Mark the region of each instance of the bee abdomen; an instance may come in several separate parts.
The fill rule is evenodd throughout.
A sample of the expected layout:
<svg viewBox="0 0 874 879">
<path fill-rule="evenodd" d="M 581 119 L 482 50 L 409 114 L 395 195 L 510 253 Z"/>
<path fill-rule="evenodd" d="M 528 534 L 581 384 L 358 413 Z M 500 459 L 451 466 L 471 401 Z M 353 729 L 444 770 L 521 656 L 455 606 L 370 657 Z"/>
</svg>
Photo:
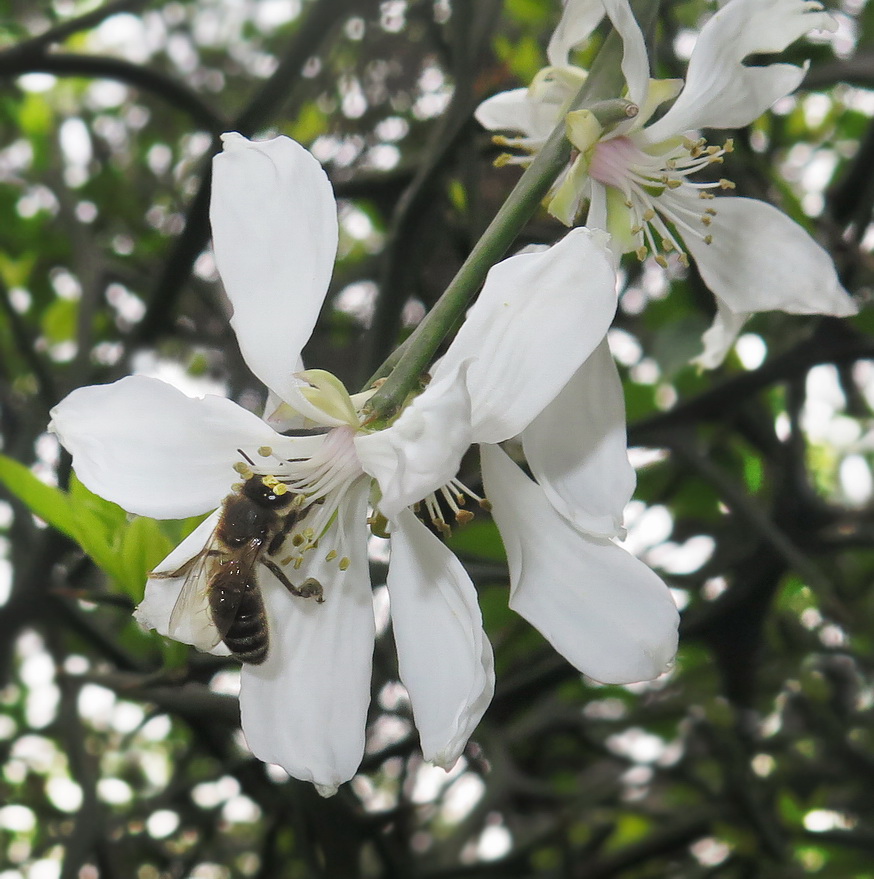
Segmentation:
<svg viewBox="0 0 874 879">
<path fill-rule="evenodd" d="M 253 664 L 261 664 L 266 658 L 269 646 L 269 632 L 263 602 L 259 593 L 250 589 L 246 593 L 240 603 L 236 617 L 224 637 L 224 643 L 236 658 L 242 662 Z"/>
</svg>

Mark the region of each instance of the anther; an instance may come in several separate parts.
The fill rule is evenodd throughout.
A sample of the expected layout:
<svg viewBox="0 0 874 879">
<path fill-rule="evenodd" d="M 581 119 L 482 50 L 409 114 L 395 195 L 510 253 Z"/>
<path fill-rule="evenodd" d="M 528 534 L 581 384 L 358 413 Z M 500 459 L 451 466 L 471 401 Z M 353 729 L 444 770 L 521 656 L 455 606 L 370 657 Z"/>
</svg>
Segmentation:
<svg viewBox="0 0 874 879">
<path fill-rule="evenodd" d="M 648 252 L 647 248 L 645 246 L 641 246 L 636 249 L 635 253 L 638 259 L 641 262 L 645 260 Z"/>
<path fill-rule="evenodd" d="M 233 464 L 233 469 L 247 480 L 251 478 L 254 475 L 249 465 L 245 462 L 240 461 Z"/>
<path fill-rule="evenodd" d="M 726 190 L 733 190 L 736 188 L 736 184 L 732 181 L 722 177 L 719 181 L 719 185 L 721 189 Z"/>
<path fill-rule="evenodd" d="M 648 223 L 655 217 L 655 213 L 654 209 L 650 208 L 643 213 L 642 218 L 643 220 Z"/>
<path fill-rule="evenodd" d="M 231 489 L 235 492 L 239 492 L 243 490 L 244 484 L 239 482 L 237 482 L 232 484 Z"/>
<path fill-rule="evenodd" d="M 703 239 L 705 244 L 708 245 L 712 244 L 713 238 L 712 234 L 707 234 Z"/>
<path fill-rule="evenodd" d="M 455 519 L 457 523 L 462 524 L 466 524 L 474 519 L 474 514 L 467 510 L 460 510 L 455 513 Z"/>
<path fill-rule="evenodd" d="M 704 215 L 700 217 L 702 224 L 706 226 L 710 226 L 712 222 L 712 218 L 710 216 Z"/>
<path fill-rule="evenodd" d="M 492 508 L 491 502 L 488 499 L 484 498 L 480 500 L 479 505 L 483 510 L 487 512 L 491 512 Z"/>
<path fill-rule="evenodd" d="M 272 448 L 266 445 L 258 448 L 258 454 L 263 457 L 268 457 L 272 456 L 273 452 Z"/>
<path fill-rule="evenodd" d="M 337 557 L 338 553 L 332 549 L 326 555 L 325 559 L 328 563 L 332 561 Z"/>
<path fill-rule="evenodd" d="M 728 138 L 723 145 L 723 149 L 725 153 L 732 153 L 734 150 L 734 138 Z"/>
<path fill-rule="evenodd" d="M 672 178 L 665 180 L 668 189 L 677 189 L 682 185 L 682 181 Z"/>
<path fill-rule="evenodd" d="M 339 565 L 340 571 L 346 571 L 350 567 L 351 561 L 349 558 L 344 556 L 344 557 L 340 559 Z"/>
<path fill-rule="evenodd" d="M 656 263 L 663 268 L 667 268 L 667 260 L 663 254 L 657 254 L 654 258 Z"/>
</svg>

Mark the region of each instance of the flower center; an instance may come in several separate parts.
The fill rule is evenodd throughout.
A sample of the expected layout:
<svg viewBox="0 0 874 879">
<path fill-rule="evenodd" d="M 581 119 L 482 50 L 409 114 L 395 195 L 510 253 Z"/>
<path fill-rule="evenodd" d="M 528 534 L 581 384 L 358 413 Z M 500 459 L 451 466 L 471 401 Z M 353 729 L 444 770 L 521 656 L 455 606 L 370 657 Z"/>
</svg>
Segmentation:
<svg viewBox="0 0 874 879">
<path fill-rule="evenodd" d="M 274 454 L 270 447 L 260 447 L 254 460 L 239 449 L 244 460 L 237 463 L 234 469 L 246 480 L 258 478 L 277 495 L 293 493 L 294 498 L 289 511 L 285 516 L 281 533 L 273 540 L 278 544 L 270 551 L 277 554 L 281 567 L 291 566 L 297 570 L 303 565 L 306 554 L 320 548 L 320 544 L 336 517 L 339 527 L 332 538 L 333 546 L 326 548 L 325 561 L 336 561 L 342 571 L 349 567 L 350 559 L 346 549 L 350 539 L 343 529 L 344 517 L 338 513 L 352 485 L 364 475 L 353 443 L 354 429 L 344 426 L 330 430 L 313 453 L 299 458 L 287 459 Z M 235 484 L 234 489 L 240 491 L 242 484 Z"/>
<path fill-rule="evenodd" d="M 733 142 L 729 139 L 722 147 L 708 146 L 704 138 L 672 140 L 648 149 L 641 148 L 631 135 L 602 140 L 593 147 L 589 168 L 590 177 L 622 193 L 637 257 L 642 260 L 651 252 L 662 267 L 667 266 L 667 253 L 676 252 L 680 263 L 687 266 L 689 261 L 680 241 L 690 234 L 710 245 L 712 237 L 708 230 L 717 211 L 709 205 L 702 210 L 693 200 L 698 199 L 708 202 L 715 198 L 712 189 L 735 189 L 734 183 L 724 177 L 716 181 L 690 182 L 688 177 L 713 164 L 722 164 L 724 155 L 733 151 Z"/>
</svg>

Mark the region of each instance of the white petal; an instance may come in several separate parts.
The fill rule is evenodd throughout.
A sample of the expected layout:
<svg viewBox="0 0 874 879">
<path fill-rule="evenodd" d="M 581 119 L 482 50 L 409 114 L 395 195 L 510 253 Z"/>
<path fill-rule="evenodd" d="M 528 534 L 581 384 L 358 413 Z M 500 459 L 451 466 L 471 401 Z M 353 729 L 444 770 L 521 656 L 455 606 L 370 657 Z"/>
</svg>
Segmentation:
<svg viewBox="0 0 874 879">
<path fill-rule="evenodd" d="M 223 135 L 224 152 L 214 157 L 211 217 L 216 263 L 234 310 L 232 321 L 244 358 L 254 373 L 274 392 L 287 401 L 301 351 L 314 326 L 328 288 L 337 247 L 337 217 L 332 188 L 322 168 L 309 152 L 286 136 L 254 143 L 235 133 Z"/>
<path fill-rule="evenodd" d="M 292 458 L 297 439 L 282 437 L 252 413 L 225 398 L 210 395 L 193 399 L 160 380 L 143 376 L 130 376 L 111 384 L 77 388 L 52 410 L 50 428 L 73 457 L 73 465 L 80 480 L 92 491 L 134 513 L 160 518 L 182 518 L 215 509 L 239 478 L 232 466 L 241 459 L 239 448 L 253 455 L 260 446 L 268 446 Z"/>
<path fill-rule="evenodd" d="M 666 585 L 647 566 L 611 542 L 582 534 L 554 511 L 540 488 L 523 474 L 498 446 L 483 446 L 482 459 L 485 487 L 507 551 L 511 580 L 510 606 L 533 624 L 578 670 L 603 683 L 623 683 L 652 679 L 670 667 L 677 645 L 678 613 Z"/>
<path fill-rule="evenodd" d="M 554 66 L 567 65 L 571 50 L 580 45 L 593 33 L 605 14 L 604 5 L 600 0 L 566 0 L 561 18 L 550 40 L 547 51 L 549 63 Z"/>
<path fill-rule="evenodd" d="M 399 419 L 390 428 L 367 435 L 356 435 L 354 442 L 362 468 L 379 483 L 382 497 L 378 505 L 381 512 L 393 521 L 404 508 L 421 500 L 456 475 L 463 455 L 471 443 L 471 402 L 465 381 L 468 363 L 463 363 L 460 367 L 436 380 L 406 408 Z"/>
<path fill-rule="evenodd" d="M 582 530 L 609 537 L 622 534 L 623 511 L 634 490 L 636 478 L 627 456 L 624 401 L 621 380 L 605 339 L 556 398 L 522 433 L 522 441 L 527 461 L 550 502 L 558 512 Z"/>
<path fill-rule="evenodd" d="M 401 680 L 409 693 L 424 757 L 448 770 L 457 760 L 491 700 L 494 690 L 493 650 L 484 632 L 475 587 L 455 555 L 407 509 L 398 516 L 391 538 L 391 558 L 387 581 Z"/>
<path fill-rule="evenodd" d="M 262 568 L 261 586 L 270 628 L 270 647 L 264 664 L 243 666 L 240 698 L 243 730 L 250 749 L 261 761 L 279 764 L 293 777 L 312 782 L 326 795 L 353 776 L 363 755 L 375 632 L 367 557 L 365 520 L 368 483 L 363 479 L 350 492 L 336 522 L 316 550 L 311 561 L 296 573 L 300 582 L 313 576 L 323 585 L 325 602 L 292 596 L 271 574 Z M 336 561 L 325 562 L 325 553 L 336 544 L 338 530 L 345 532 L 347 545 L 337 551 L 350 557 L 351 567 L 341 573 Z"/>
<path fill-rule="evenodd" d="M 844 316 L 855 314 L 858 309 L 840 283 L 831 257 L 804 229 L 773 206 L 754 199 L 727 197 L 712 201 L 717 213 L 708 230 L 712 236 L 712 243 L 707 245 L 699 238 L 689 235 L 684 240 L 706 284 L 730 311 L 741 313 L 780 310 L 795 314 L 825 314 Z"/>
<path fill-rule="evenodd" d="M 435 382 L 467 360 L 471 360 L 468 377 L 475 442 L 500 442 L 521 432 L 557 394 L 605 336 L 616 309 L 615 276 L 602 234 L 583 228 L 573 230 L 545 252 L 518 254 L 499 263 L 490 269 L 483 290 L 433 376 Z"/>
<path fill-rule="evenodd" d="M 621 37 L 623 46 L 623 55 L 621 66 L 627 85 L 627 98 L 640 107 L 646 99 L 649 80 L 649 63 L 647 49 L 643 35 L 627 0 L 602 0 L 608 15 L 614 27 Z"/>
<path fill-rule="evenodd" d="M 703 352 L 695 358 L 691 362 L 705 369 L 713 369 L 719 366 L 724 360 L 743 326 L 751 315 L 744 312 L 735 313 L 726 307 L 721 301 L 717 298 L 717 312 L 711 327 L 702 335 Z"/>
<path fill-rule="evenodd" d="M 526 138 L 539 142 L 547 138 L 559 121 L 559 106 L 532 99 L 528 88 L 520 88 L 495 94 L 481 103 L 475 111 L 475 118 L 483 127 L 490 131 L 504 131 L 519 132 Z"/>
<path fill-rule="evenodd" d="M 803 78 L 806 69 L 788 64 L 772 64 L 764 66 L 747 66 L 742 62 L 750 55 L 782 52 L 790 43 L 814 29 L 835 30 L 836 24 L 819 4 L 794 0 L 733 0 L 714 14 L 702 29 L 689 62 L 685 88 L 674 105 L 663 118 L 644 132 L 651 143 L 656 143 L 689 129 L 706 128 L 737 128 L 745 126 L 757 118 L 777 100 L 795 89 Z"/>
<path fill-rule="evenodd" d="M 204 624 L 211 627 L 211 636 L 217 633 L 211 625 L 211 619 L 204 582 L 189 584 L 192 600 L 197 602 L 196 613 L 181 620 L 181 627 L 170 633 L 170 619 L 187 579 L 187 571 L 177 577 L 149 577 L 146 583 L 144 598 L 134 612 L 135 619 L 145 629 L 154 629 L 162 635 L 219 655 L 227 655 L 231 652 L 222 644 L 212 647 L 214 637 L 204 641 L 203 631 Z M 221 513 L 220 508 L 207 518 L 160 563 L 153 570 L 153 574 L 172 573 L 196 557 L 204 548 L 212 535 Z"/>
</svg>

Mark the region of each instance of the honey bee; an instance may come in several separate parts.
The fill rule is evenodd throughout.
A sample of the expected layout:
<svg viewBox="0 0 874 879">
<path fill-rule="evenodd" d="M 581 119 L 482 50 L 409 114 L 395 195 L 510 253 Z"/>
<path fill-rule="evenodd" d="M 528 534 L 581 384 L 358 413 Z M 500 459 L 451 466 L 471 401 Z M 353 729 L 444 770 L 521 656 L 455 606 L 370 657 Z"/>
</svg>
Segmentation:
<svg viewBox="0 0 874 879">
<path fill-rule="evenodd" d="M 152 577 L 169 578 L 186 577 L 169 619 L 169 636 L 195 644 L 199 649 L 210 650 L 222 641 L 234 656 L 243 663 L 260 664 L 265 661 L 269 648 L 269 632 L 264 604 L 257 578 L 257 565 L 264 565 L 294 596 L 312 598 L 320 603 L 324 601 L 321 584 L 313 578 L 306 579 L 299 587 L 293 585 L 272 557 L 281 549 L 287 536 L 301 516 L 303 508 L 295 494 L 268 477 L 250 476 L 239 489 L 224 499 L 217 524 L 202 550 L 174 572 L 151 573 Z"/>
</svg>

